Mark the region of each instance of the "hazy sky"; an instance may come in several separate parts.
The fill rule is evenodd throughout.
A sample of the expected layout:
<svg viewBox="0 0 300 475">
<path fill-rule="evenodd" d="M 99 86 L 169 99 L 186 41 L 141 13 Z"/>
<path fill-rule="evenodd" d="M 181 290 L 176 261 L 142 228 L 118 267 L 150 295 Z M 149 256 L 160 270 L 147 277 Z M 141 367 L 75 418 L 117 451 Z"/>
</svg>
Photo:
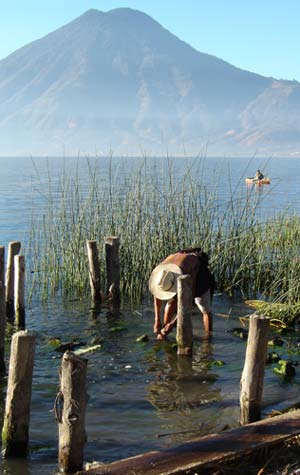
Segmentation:
<svg viewBox="0 0 300 475">
<path fill-rule="evenodd" d="M 244 69 L 280 79 L 296 79 L 300 82 L 300 30 L 299 26 L 300 10 L 300 0 L 103 0 L 0 0 L 0 60 L 20 47 L 56 29 L 80 15 L 90 8 L 94 8 L 104 11 L 120 7 L 128 7 L 144 11 L 181 39 L 185 41 L 201 52 L 212 54 Z"/>
</svg>

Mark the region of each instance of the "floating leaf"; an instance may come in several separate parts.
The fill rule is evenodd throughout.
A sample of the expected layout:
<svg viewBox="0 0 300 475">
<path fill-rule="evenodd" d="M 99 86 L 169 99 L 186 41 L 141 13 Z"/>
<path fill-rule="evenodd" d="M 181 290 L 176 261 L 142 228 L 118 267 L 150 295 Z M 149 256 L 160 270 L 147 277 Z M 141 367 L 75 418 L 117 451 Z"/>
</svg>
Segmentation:
<svg viewBox="0 0 300 475">
<path fill-rule="evenodd" d="M 102 347 L 101 346 L 99 343 L 98 345 L 90 346 L 92 347 L 83 348 L 75 350 L 72 352 L 78 356 L 88 353 L 94 352 Z"/>
<path fill-rule="evenodd" d="M 48 345 L 55 347 L 59 346 L 61 343 L 61 342 L 60 338 L 51 338 L 50 340 L 49 338 Z"/>
<path fill-rule="evenodd" d="M 267 303 L 266 301 L 260 300 L 246 300 L 244 303 L 250 307 L 255 309 L 259 308 L 263 303 L 263 305 Z"/>
<path fill-rule="evenodd" d="M 248 332 L 242 328 L 236 327 L 238 328 L 234 328 L 229 331 L 232 334 L 241 338 L 242 339 L 246 339 L 248 336 Z"/>
<path fill-rule="evenodd" d="M 282 346 L 284 345 L 284 341 L 279 337 L 274 337 L 274 338 L 268 341 L 268 346 Z"/>
<path fill-rule="evenodd" d="M 141 335 L 141 336 L 136 338 L 136 342 L 148 342 L 149 340 L 149 338 L 147 334 L 143 334 L 145 335 Z"/>
<path fill-rule="evenodd" d="M 289 378 L 295 376 L 295 369 L 291 361 L 279 360 L 278 365 L 279 366 L 274 368 L 274 372 L 285 377 Z"/>
<path fill-rule="evenodd" d="M 216 360 L 212 362 L 212 365 L 217 366 L 224 366 L 225 364 L 225 362 L 221 360 Z"/>
<path fill-rule="evenodd" d="M 109 331 L 112 332 L 119 332 L 127 330 L 127 327 L 123 326 L 117 326 L 110 328 Z"/>
<path fill-rule="evenodd" d="M 266 364 L 277 363 L 282 358 L 277 354 L 279 353 L 273 352 L 269 353 L 268 353 L 266 361 Z"/>
</svg>

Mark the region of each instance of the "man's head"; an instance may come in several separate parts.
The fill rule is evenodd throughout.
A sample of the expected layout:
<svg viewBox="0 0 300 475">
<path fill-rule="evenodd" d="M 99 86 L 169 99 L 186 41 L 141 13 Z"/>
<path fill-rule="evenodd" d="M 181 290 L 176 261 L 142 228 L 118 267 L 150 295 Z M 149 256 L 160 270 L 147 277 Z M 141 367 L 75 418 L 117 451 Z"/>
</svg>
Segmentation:
<svg viewBox="0 0 300 475">
<path fill-rule="evenodd" d="M 166 264 L 162 263 L 157 266 L 152 272 L 149 281 L 149 289 L 152 294 L 157 298 L 161 300 L 168 300 L 176 295 L 177 291 L 177 279 L 182 273 L 181 268 L 175 264 L 170 263 Z"/>
</svg>

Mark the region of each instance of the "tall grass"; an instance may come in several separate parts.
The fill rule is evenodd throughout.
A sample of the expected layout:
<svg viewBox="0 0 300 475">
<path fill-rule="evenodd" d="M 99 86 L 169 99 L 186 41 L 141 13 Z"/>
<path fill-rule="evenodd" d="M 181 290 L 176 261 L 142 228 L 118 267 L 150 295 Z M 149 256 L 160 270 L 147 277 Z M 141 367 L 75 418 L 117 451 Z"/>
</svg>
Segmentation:
<svg viewBox="0 0 300 475">
<path fill-rule="evenodd" d="M 257 201 L 252 193 L 240 196 L 235 188 L 227 199 L 217 196 L 223 176 L 215 177 L 214 182 L 208 183 L 204 166 L 201 160 L 195 165 L 187 168 L 186 173 L 178 177 L 170 160 L 166 171 L 155 168 L 145 159 L 142 164 L 131 170 L 115 170 L 113 160 L 108 161 L 108 173 L 105 180 L 96 162 L 87 162 L 87 169 L 83 179 L 76 169 L 70 174 L 69 170 L 62 170 L 60 179 L 54 184 L 49 173 L 47 191 L 43 186 L 43 194 L 47 198 L 41 214 L 33 219 L 30 237 L 31 285 L 45 298 L 56 293 L 71 297 L 88 295 L 89 289 L 86 240 L 93 239 L 98 240 L 103 288 L 105 279 L 104 238 L 110 235 L 118 235 L 121 241 L 120 253 L 122 294 L 135 302 L 147 295 L 149 275 L 154 267 L 170 253 L 185 247 L 200 246 L 211 255 L 211 267 L 215 274 L 218 288 L 232 294 L 237 291 L 248 297 L 259 295 L 275 300 L 283 300 L 292 304 L 299 300 L 300 290 L 299 242 L 300 230 L 300 221 L 298 216 L 276 215 L 263 222 L 258 218 Z"/>
</svg>

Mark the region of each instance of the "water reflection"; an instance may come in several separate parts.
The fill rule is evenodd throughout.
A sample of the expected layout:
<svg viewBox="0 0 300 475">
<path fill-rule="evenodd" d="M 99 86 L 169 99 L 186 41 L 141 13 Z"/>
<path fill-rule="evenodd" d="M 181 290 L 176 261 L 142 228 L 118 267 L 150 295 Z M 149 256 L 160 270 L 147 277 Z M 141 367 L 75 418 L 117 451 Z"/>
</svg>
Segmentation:
<svg viewBox="0 0 300 475">
<path fill-rule="evenodd" d="M 97 321 L 98 317 L 105 311 L 107 319 L 108 318 L 112 318 L 110 317 L 116 318 L 120 316 L 121 314 L 120 307 L 120 303 L 115 303 L 108 301 L 103 304 L 105 305 L 95 302 L 93 302 L 89 312 L 89 316 L 91 321 L 93 322 Z"/>
<path fill-rule="evenodd" d="M 166 433 L 158 434 L 159 437 L 168 436 L 174 441 L 175 440 L 192 436 L 198 436 L 208 432 L 207 416 L 202 410 L 221 399 L 221 389 L 216 385 L 217 375 L 210 369 L 213 358 L 213 348 L 209 340 L 203 340 L 199 347 L 195 348 L 193 357 L 177 357 L 176 350 L 172 345 L 165 344 L 164 351 L 165 360 L 157 364 L 156 373 L 156 379 L 149 384 L 148 389 L 147 398 L 156 410 L 159 417 L 168 423 L 162 427 L 169 429 Z M 151 361 L 150 371 L 154 371 L 153 361 Z"/>
<path fill-rule="evenodd" d="M 19 460 L 13 461 L 9 461 L 3 460 L 1 466 L 1 473 L 4 475 L 15 475 L 18 473 L 24 475 L 31 475 L 32 473 L 27 463 L 23 461 L 17 461 Z"/>
<path fill-rule="evenodd" d="M 10 459 L 8 460 L 3 460 L 1 463 L 1 475 L 37 475 L 35 474 L 43 475 L 49 475 L 59 472 L 53 468 L 56 466 L 52 463 L 46 463 L 43 465 L 41 465 L 40 460 L 35 461 L 23 459 Z M 49 460 L 49 454 L 47 454 L 48 458 Z"/>
<path fill-rule="evenodd" d="M 102 312 L 102 308 L 101 304 L 97 303 L 94 303 L 91 307 L 89 311 L 89 320 L 92 324 L 96 322 L 97 322 L 98 318 L 101 314 Z"/>
</svg>

